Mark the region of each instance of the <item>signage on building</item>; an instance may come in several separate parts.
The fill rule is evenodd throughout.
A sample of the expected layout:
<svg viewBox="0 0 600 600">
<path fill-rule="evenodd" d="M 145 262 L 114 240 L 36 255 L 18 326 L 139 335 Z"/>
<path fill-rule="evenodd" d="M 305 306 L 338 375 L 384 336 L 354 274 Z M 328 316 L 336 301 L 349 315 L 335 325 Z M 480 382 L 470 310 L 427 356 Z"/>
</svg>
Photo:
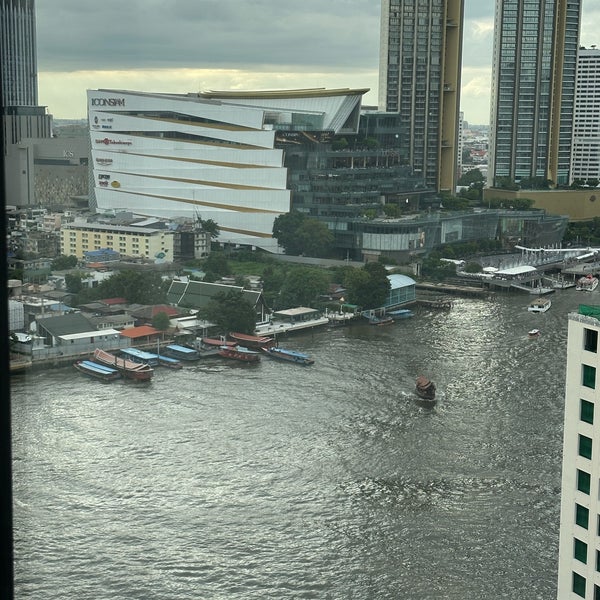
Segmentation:
<svg viewBox="0 0 600 600">
<path fill-rule="evenodd" d="M 132 141 L 118 140 L 113 140 L 109 138 L 102 138 L 104 139 L 96 138 L 95 143 L 107 145 L 132 145 Z"/>
<path fill-rule="evenodd" d="M 125 106 L 125 98 L 91 98 L 91 106 Z"/>
<path fill-rule="evenodd" d="M 97 164 L 102 165 L 109 165 L 113 163 L 113 159 L 111 158 L 109 158 L 97 157 L 95 160 Z"/>
<path fill-rule="evenodd" d="M 114 188 L 119 188 L 121 183 L 116 180 L 115 180 L 111 182 L 111 186 Z"/>
</svg>

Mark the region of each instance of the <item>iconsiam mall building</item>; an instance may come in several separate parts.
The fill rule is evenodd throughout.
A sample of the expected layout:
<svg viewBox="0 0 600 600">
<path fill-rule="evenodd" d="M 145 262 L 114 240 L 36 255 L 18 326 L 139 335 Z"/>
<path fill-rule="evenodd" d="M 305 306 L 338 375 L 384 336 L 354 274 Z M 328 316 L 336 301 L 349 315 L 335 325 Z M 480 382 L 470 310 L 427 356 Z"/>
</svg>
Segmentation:
<svg viewBox="0 0 600 600">
<path fill-rule="evenodd" d="M 98 213 L 128 211 L 139 215 L 164 218 L 213 219 L 220 228 L 219 242 L 254 246 L 277 252 L 277 242 L 272 237 L 273 221 L 280 215 L 291 211 L 291 193 L 288 188 L 283 149 L 276 147 L 276 137 L 293 131 L 295 135 L 316 136 L 357 133 L 362 97 L 368 89 L 310 90 L 251 92 L 212 92 L 181 94 L 161 94 L 102 89 L 87 91 L 93 179 L 91 205 Z"/>
</svg>

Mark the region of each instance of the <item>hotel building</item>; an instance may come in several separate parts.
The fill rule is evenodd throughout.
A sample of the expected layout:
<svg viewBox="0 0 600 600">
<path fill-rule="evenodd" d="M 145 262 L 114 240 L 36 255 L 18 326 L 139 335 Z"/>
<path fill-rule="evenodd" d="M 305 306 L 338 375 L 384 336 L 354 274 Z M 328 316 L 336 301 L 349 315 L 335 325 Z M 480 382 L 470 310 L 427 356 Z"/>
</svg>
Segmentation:
<svg viewBox="0 0 600 600">
<path fill-rule="evenodd" d="M 518 182 L 531 179 L 548 180 L 555 184 L 569 184 L 576 66 L 581 14 L 581 0 L 562 2 L 558 0 L 496 0 L 493 53 L 488 180 L 488 187 L 497 187 L 504 182 Z"/>
<path fill-rule="evenodd" d="M 578 52 L 574 113 L 572 152 L 570 182 L 578 180 L 584 183 L 590 180 L 597 182 L 600 178 L 600 49 L 592 48 L 580 48 Z"/>
<path fill-rule="evenodd" d="M 600 599 L 600 426 L 600 350 L 598 341 L 600 332 L 600 307 L 580 305 L 578 313 L 569 314 L 568 329 L 563 453 L 557 600 L 581 598 L 596 600 Z"/>
<path fill-rule="evenodd" d="M 382 0 L 379 69 L 379 110 L 399 113 L 402 122 L 399 132 L 399 145 L 408 164 L 424 177 L 426 185 L 438 191 L 455 191 L 458 145 L 458 130 L 460 95 L 460 78 L 464 0 Z"/>
<path fill-rule="evenodd" d="M 272 236 L 273 221 L 280 215 L 291 211 L 291 193 L 287 185 L 287 170 L 284 164 L 284 150 L 276 146 L 276 137 L 289 133 L 308 137 L 326 132 L 330 135 L 358 132 L 361 99 L 367 89 L 315 90 L 256 92 L 211 92 L 183 94 L 159 94 L 114 90 L 88 90 L 88 108 L 93 174 L 91 207 L 101 214 L 125 210 L 148 217 L 214 220 L 220 228 L 219 242 L 259 247 L 271 251 L 277 251 L 277 242 Z"/>
</svg>

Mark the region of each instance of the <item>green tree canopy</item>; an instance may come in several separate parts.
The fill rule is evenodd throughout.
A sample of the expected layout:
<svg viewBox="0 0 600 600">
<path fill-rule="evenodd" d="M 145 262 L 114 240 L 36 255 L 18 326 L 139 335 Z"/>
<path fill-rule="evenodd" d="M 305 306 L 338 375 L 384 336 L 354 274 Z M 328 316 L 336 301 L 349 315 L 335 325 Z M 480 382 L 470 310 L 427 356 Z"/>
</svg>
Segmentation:
<svg viewBox="0 0 600 600">
<path fill-rule="evenodd" d="M 219 331 L 224 334 L 233 331 L 249 334 L 253 333 L 256 327 L 256 313 L 254 308 L 250 302 L 245 299 L 241 291 L 232 289 L 231 291 L 223 292 L 216 295 L 204 308 L 199 311 L 200 316 L 218 327 Z"/>
<path fill-rule="evenodd" d="M 166 295 L 169 284 L 162 279 L 160 274 L 156 272 L 146 272 L 130 270 L 125 270 L 114 274 L 99 285 L 97 298 L 124 297 L 128 303 L 151 304 L 165 304 L 167 300 Z"/>
<path fill-rule="evenodd" d="M 329 282 L 329 276 L 327 272 L 320 268 L 300 267 L 294 267 L 289 269 L 282 284 L 281 291 L 278 301 L 278 309 L 302 306 L 313 307 L 319 296 L 323 294 L 327 291 Z"/>
<path fill-rule="evenodd" d="M 82 281 L 82 277 L 80 273 L 76 273 L 72 274 L 65 274 L 65 282 L 66 290 L 71 293 L 77 294 L 81 291 L 83 286 Z"/>
<path fill-rule="evenodd" d="M 205 273 L 204 281 L 213 282 L 222 277 L 226 277 L 232 274 L 231 268 L 224 253 L 222 252 L 211 252 L 207 258 L 203 261 L 203 269 Z"/>
<path fill-rule="evenodd" d="M 463 186 L 469 186 L 472 184 L 486 181 L 483 175 L 479 169 L 471 169 L 462 175 L 458 180 L 457 184 Z"/>
<path fill-rule="evenodd" d="M 162 311 L 154 315 L 152 319 L 152 326 L 156 329 L 162 331 L 167 330 L 170 325 L 170 319 L 166 312 Z"/>
<path fill-rule="evenodd" d="M 303 249 L 302 253 L 307 256 L 314 257 L 318 257 L 327 256 L 333 244 L 334 239 L 333 235 L 325 223 L 312 218 L 306 218 L 296 231 L 299 246 Z"/>
<path fill-rule="evenodd" d="M 306 218 L 305 214 L 293 210 L 290 212 L 279 215 L 274 221 L 272 230 L 273 236 L 283 248 L 285 253 L 291 255 L 300 255 L 303 251 L 301 243 L 297 235 L 297 231 Z"/>
<path fill-rule="evenodd" d="M 385 267 L 380 262 L 369 262 L 359 269 L 347 270 L 344 285 L 347 290 L 347 300 L 350 302 L 359 306 L 363 309 L 371 309 L 378 308 L 384 305 L 391 287 Z"/>
<path fill-rule="evenodd" d="M 72 255 L 69 256 L 65 255 L 61 255 L 52 260 L 52 270 L 57 271 L 71 269 L 77 266 L 78 260 L 76 256 Z"/>
</svg>

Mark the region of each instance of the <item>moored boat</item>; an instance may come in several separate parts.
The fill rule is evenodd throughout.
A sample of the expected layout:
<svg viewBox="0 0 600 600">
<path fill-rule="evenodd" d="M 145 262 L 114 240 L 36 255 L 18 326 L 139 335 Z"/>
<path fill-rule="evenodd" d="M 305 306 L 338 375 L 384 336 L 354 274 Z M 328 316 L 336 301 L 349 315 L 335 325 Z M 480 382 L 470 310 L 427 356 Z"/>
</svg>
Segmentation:
<svg viewBox="0 0 600 600">
<path fill-rule="evenodd" d="M 382 317 L 374 316 L 369 317 L 369 324 L 377 326 L 382 326 L 389 325 L 394 323 L 394 319 L 392 317 L 383 315 Z"/>
<path fill-rule="evenodd" d="M 142 363 L 138 363 L 124 358 L 119 357 L 109 352 L 96 348 L 94 352 L 94 361 L 101 364 L 117 369 L 123 377 L 137 381 L 149 381 L 154 376 L 154 369 L 148 365 Z"/>
<path fill-rule="evenodd" d="M 227 335 L 234 341 L 239 344 L 244 344 L 244 347 L 254 349 L 259 349 L 265 347 L 270 347 L 275 345 L 275 340 L 273 337 L 252 335 L 235 332 L 231 332 Z"/>
<path fill-rule="evenodd" d="M 276 359 L 306 366 L 314 364 L 314 360 L 308 355 L 297 351 L 275 347 L 268 348 L 262 348 L 263 352 Z"/>
<path fill-rule="evenodd" d="M 179 369 L 183 368 L 182 362 L 177 359 L 159 354 L 158 357 L 158 364 L 164 367 L 174 369 Z"/>
<path fill-rule="evenodd" d="M 436 389 L 435 384 L 425 376 L 419 376 L 416 380 L 416 392 L 420 399 L 430 402 L 435 401 L 435 397 Z"/>
<path fill-rule="evenodd" d="M 598 286 L 599 282 L 599 279 L 591 274 L 585 276 L 578 279 L 576 285 L 576 291 L 586 291 L 590 292 L 595 290 Z"/>
<path fill-rule="evenodd" d="M 151 353 L 141 350 L 137 348 L 130 347 L 128 348 L 123 348 L 119 351 L 124 357 L 134 362 L 146 364 L 152 367 L 159 366 L 159 359 L 157 354 Z"/>
<path fill-rule="evenodd" d="M 386 312 L 388 313 L 386 314 L 395 319 L 403 319 L 412 317 L 415 314 L 409 309 L 398 309 L 396 310 Z"/>
<path fill-rule="evenodd" d="M 528 337 L 530 338 L 534 338 L 539 337 L 541 333 L 539 329 L 533 329 L 529 331 L 528 332 Z"/>
<path fill-rule="evenodd" d="M 163 352 L 166 356 L 182 361 L 195 361 L 200 358 L 200 354 L 198 350 L 190 347 L 176 344 L 169 344 L 164 347 Z"/>
<path fill-rule="evenodd" d="M 551 305 L 551 299 L 541 296 L 536 299 L 530 302 L 528 309 L 529 312 L 543 313 L 550 309 Z"/>
<path fill-rule="evenodd" d="M 219 355 L 223 357 L 240 361 L 245 362 L 255 363 L 260 361 L 260 351 L 254 350 L 238 345 L 233 346 L 229 345 L 223 345 L 219 350 Z"/>
<path fill-rule="evenodd" d="M 82 373 L 86 375 L 100 380 L 105 382 L 109 382 L 120 378 L 121 374 L 118 369 L 114 368 L 87 360 L 81 360 L 75 362 L 73 366 Z"/>
</svg>

